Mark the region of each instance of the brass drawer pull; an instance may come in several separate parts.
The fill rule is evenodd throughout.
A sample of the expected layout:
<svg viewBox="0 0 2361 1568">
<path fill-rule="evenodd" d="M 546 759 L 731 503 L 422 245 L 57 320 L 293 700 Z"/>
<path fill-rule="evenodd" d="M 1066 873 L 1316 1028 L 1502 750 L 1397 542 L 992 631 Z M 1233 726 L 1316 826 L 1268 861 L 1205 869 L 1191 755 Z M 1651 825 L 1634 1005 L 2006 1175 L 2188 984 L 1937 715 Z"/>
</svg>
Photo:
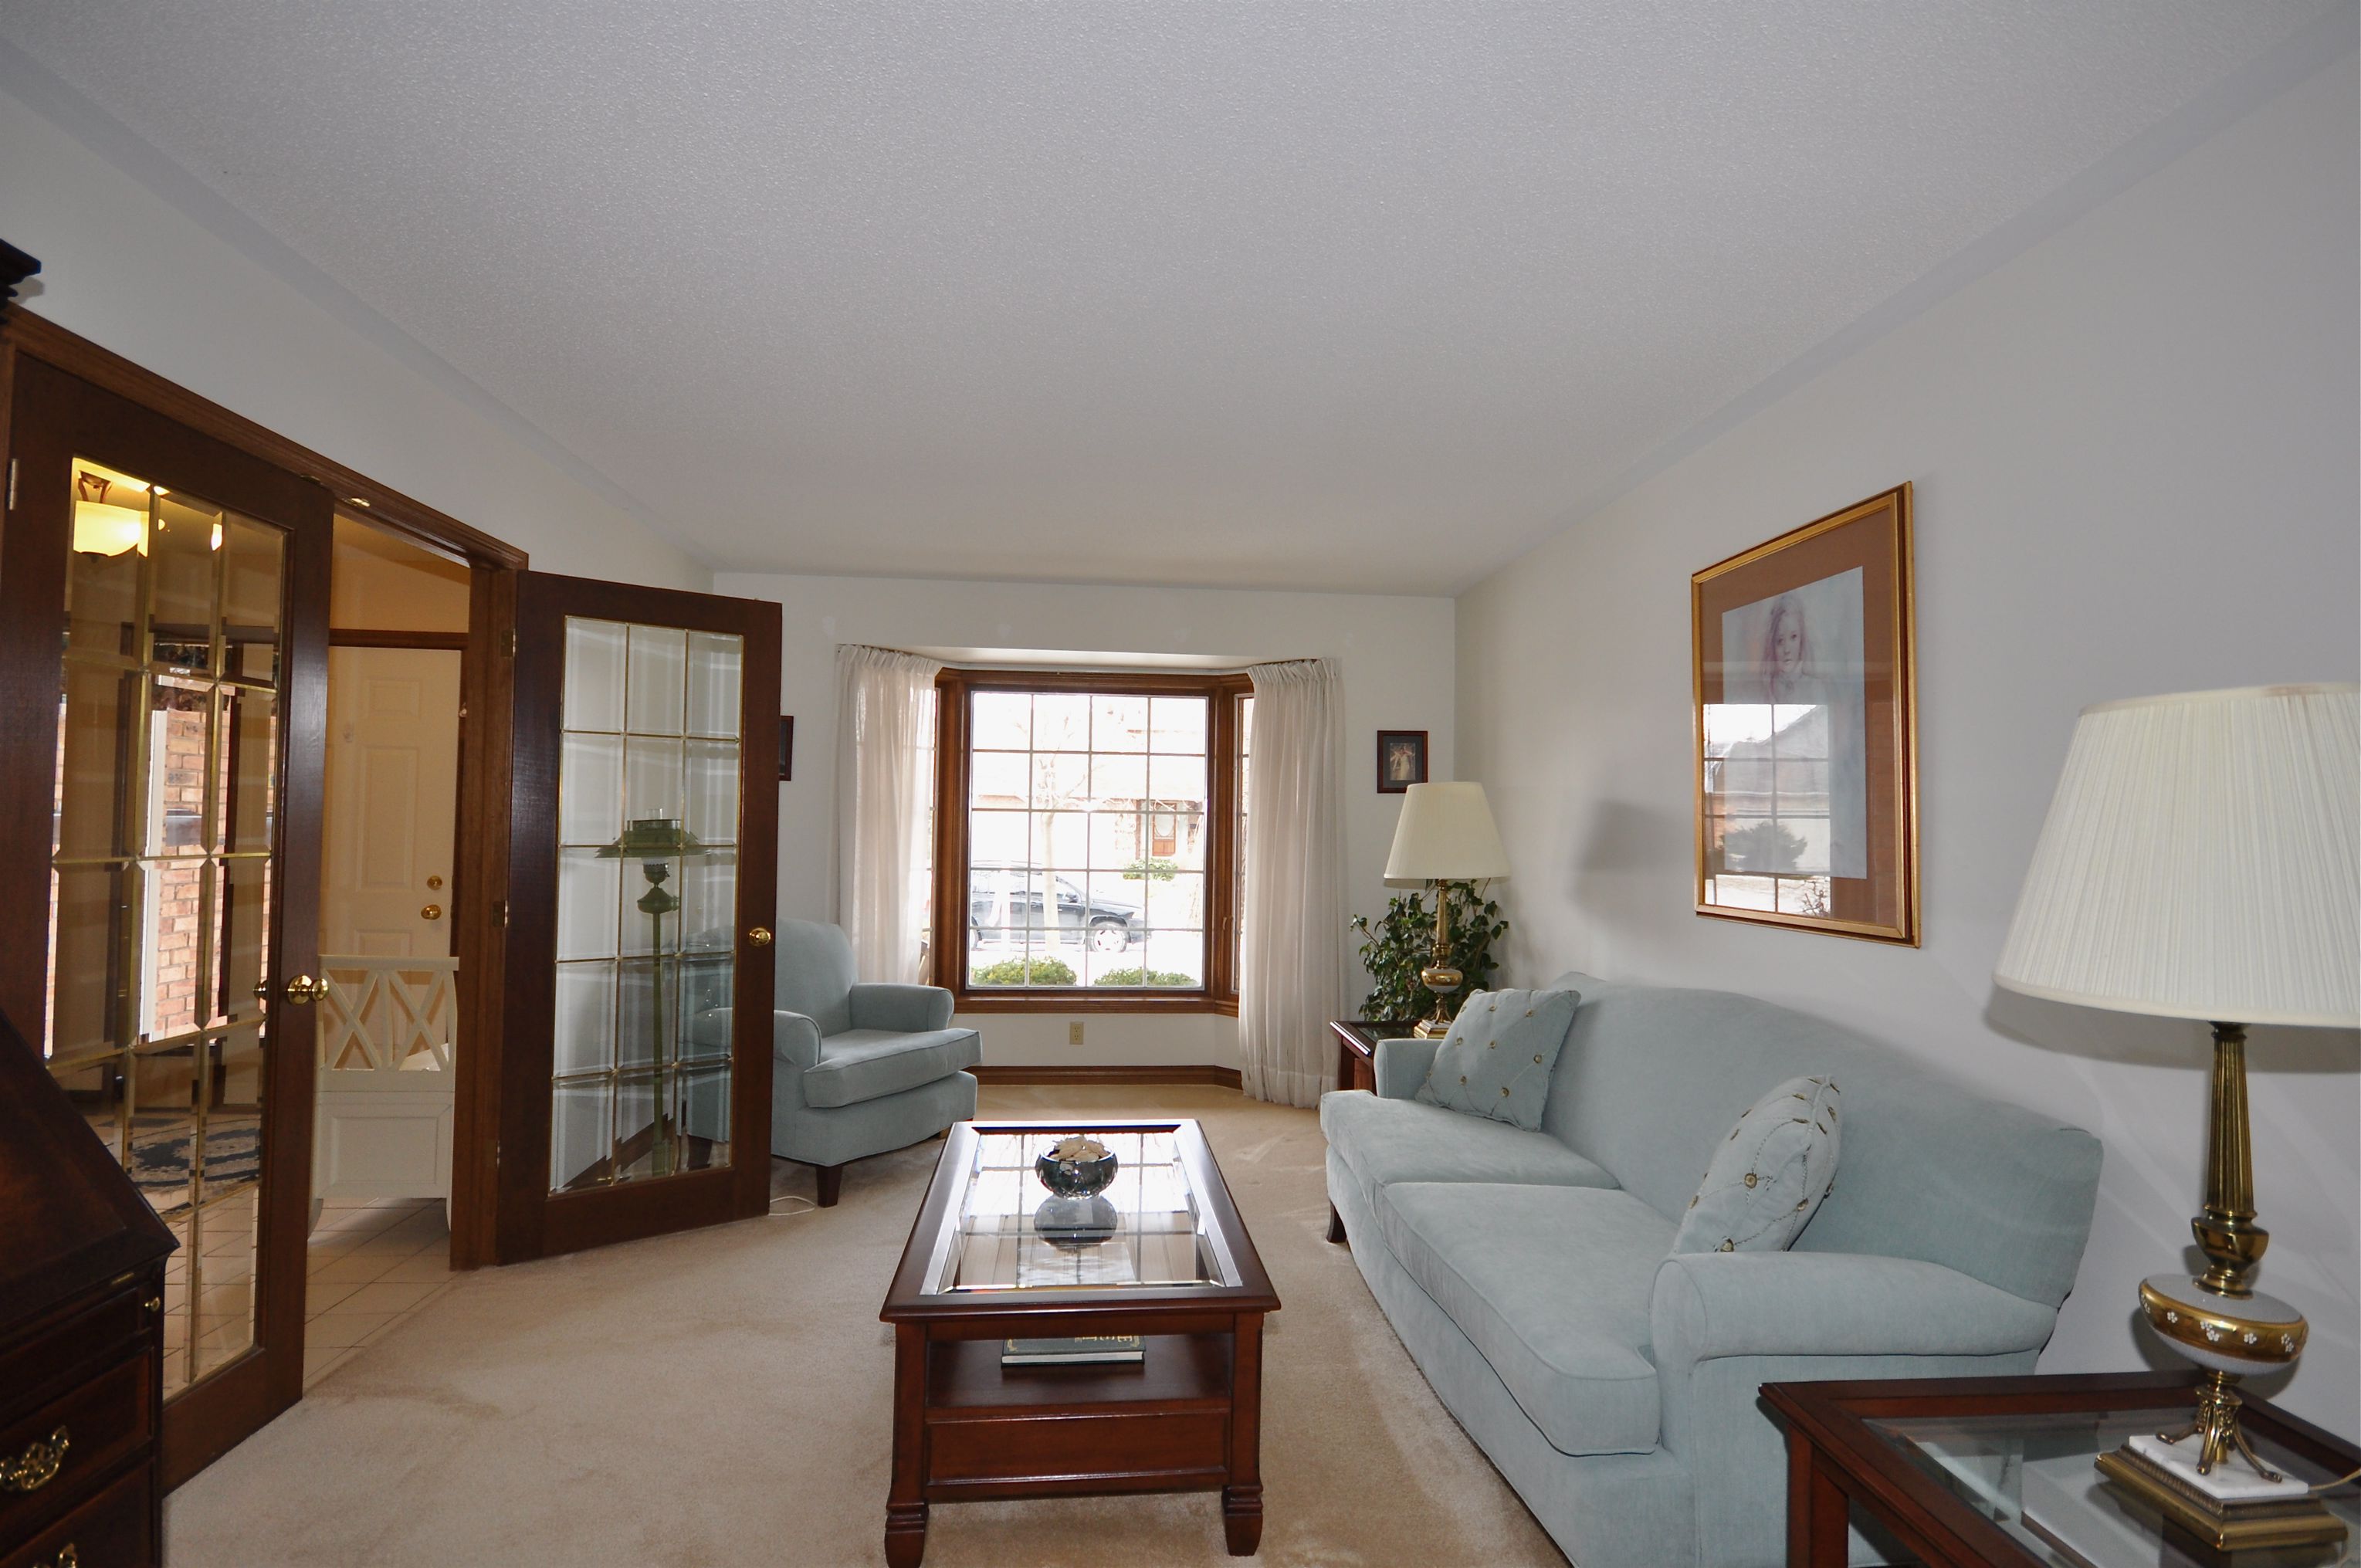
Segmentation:
<svg viewBox="0 0 2361 1568">
<path fill-rule="evenodd" d="M 58 1473 L 70 1444 L 68 1429 L 60 1424 L 46 1441 L 37 1440 L 28 1444 L 21 1455 L 13 1461 L 0 1461 L 0 1492 L 30 1493 L 49 1484 Z"/>
</svg>

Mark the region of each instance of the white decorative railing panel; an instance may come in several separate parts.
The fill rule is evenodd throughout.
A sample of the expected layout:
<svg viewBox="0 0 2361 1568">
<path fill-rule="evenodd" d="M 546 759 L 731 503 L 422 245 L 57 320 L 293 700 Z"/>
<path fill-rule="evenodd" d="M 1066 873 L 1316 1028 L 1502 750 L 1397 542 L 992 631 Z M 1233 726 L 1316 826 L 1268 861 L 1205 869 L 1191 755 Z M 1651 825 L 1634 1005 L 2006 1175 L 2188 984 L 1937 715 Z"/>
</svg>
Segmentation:
<svg viewBox="0 0 2361 1568">
<path fill-rule="evenodd" d="M 390 1079 L 386 1087 L 411 1090 L 424 1087 L 401 1076 L 424 1071 L 451 1072 L 456 1037 L 457 959 L 323 954 L 320 961 L 328 990 L 319 1005 L 319 1047 L 322 1070 L 340 1074 L 365 1073 Z M 355 1087 L 346 1080 L 338 1088 Z"/>
<path fill-rule="evenodd" d="M 323 954 L 320 970 L 327 988 L 318 1010 L 318 1108 L 313 1182 L 315 1220 L 321 1201 L 449 1197 L 455 1106 L 458 959 Z"/>
</svg>

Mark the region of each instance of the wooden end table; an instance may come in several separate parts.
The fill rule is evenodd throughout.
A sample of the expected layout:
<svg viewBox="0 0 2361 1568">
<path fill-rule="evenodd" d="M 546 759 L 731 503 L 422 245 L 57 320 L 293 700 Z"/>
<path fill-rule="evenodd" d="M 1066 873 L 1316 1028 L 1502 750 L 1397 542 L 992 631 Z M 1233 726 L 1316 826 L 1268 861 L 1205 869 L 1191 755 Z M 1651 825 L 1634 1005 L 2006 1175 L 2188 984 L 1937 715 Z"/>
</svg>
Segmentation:
<svg viewBox="0 0 2361 1568">
<path fill-rule="evenodd" d="M 1791 1568 L 1839 1568 L 1845 1563 L 1850 1510 L 1856 1506 L 1933 1568 L 2072 1568 L 2135 1562 L 2171 1568 L 2290 1568 L 2338 1562 L 2337 1550 L 2270 1548 L 2219 1552 L 2103 1479 L 2093 1463 L 2133 1433 L 2186 1426 L 2194 1406 L 2193 1380 L 2184 1373 L 1767 1384 L 1761 1392 L 1788 1430 L 1788 1563 Z M 2244 1402 L 2241 1423 L 2268 1464 L 2315 1486 L 2361 1466 L 2361 1449 L 2261 1400 Z M 2361 1540 L 2361 1501 L 2349 1486 L 2324 1500 Z"/>
<path fill-rule="evenodd" d="M 1220 1490 L 1228 1552 L 1253 1555 L 1263 1521 L 1258 1462 L 1262 1318 L 1280 1306 L 1196 1121 L 961 1123 L 952 1127 L 880 1316 L 896 1331 L 893 1465 L 884 1543 L 891 1568 L 918 1568 L 931 1503 L 1094 1494 Z M 1119 1159 L 1101 1230 L 1071 1231 L 1072 1208 L 1046 1211 L 1034 1160 L 1062 1137 L 1078 1133 L 1100 1139 Z M 1003 1366 L 1002 1347 L 1009 1338 L 1107 1337 L 1141 1335 L 1144 1360 L 1118 1365 Z"/>
<path fill-rule="evenodd" d="M 1378 1040 L 1409 1036 L 1416 1026 L 1413 1021 L 1383 1021 L 1346 1020 L 1331 1022 L 1330 1026 L 1337 1049 L 1334 1088 L 1341 1091 L 1357 1090 L 1375 1091 L 1374 1051 Z"/>
</svg>

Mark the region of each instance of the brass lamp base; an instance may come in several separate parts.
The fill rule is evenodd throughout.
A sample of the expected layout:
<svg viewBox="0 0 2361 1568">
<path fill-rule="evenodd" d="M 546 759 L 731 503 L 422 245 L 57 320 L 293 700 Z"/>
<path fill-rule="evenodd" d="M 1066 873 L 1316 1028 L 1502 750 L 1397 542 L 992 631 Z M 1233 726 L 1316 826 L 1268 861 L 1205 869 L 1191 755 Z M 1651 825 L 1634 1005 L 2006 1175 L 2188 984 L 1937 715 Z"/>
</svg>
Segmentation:
<svg viewBox="0 0 2361 1568">
<path fill-rule="evenodd" d="M 1418 1022 L 1413 1032 L 1415 1038 L 1433 1038 L 1446 1036 L 1454 1021 L 1445 1015 L 1444 998 L 1456 992 L 1464 981 L 1464 974 L 1458 969 L 1438 964 L 1422 969 L 1420 975 L 1421 983 L 1438 996 L 1435 1009 L 1430 1016 Z"/>
<path fill-rule="evenodd" d="M 2117 1450 L 2096 1456 L 2095 1466 L 2104 1476 L 2169 1521 L 2221 1552 L 2260 1548 L 2333 1545 L 2344 1540 L 2347 1530 L 2308 1489 L 2297 1485 L 2288 1495 L 2224 1500 L 2190 1481 L 2185 1465 L 2176 1466 L 2151 1455 L 2166 1441 L 2158 1437 L 2137 1448 L 2138 1438 Z"/>
<path fill-rule="evenodd" d="M 2300 1358 L 2308 1327 L 2294 1307 L 2251 1288 L 2251 1277 L 2268 1245 L 2269 1234 L 2255 1223 L 2243 1026 L 2215 1023 L 2205 1198 L 2191 1229 L 2210 1266 L 2198 1277 L 2161 1273 L 2143 1282 L 2139 1294 L 2147 1322 L 2166 1345 L 2201 1368 L 2193 1420 L 2179 1432 L 2138 1436 L 2095 1461 L 2100 1473 L 2216 1550 L 2334 1543 L 2346 1530 L 2302 1484 L 2290 1480 L 2262 1462 L 2241 1428 L 2235 1384 L 2243 1375 L 2282 1369 Z"/>
<path fill-rule="evenodd" d="M 1420 972 L 1420 983 L 1437 997 L 1433 1014 L 1414 1025 L 1414 1038 L 1436 1038 L 1447 1035 L 1453 1020 L 1445 1014 L 1445 998 L 1458 991 L 1465 979 L 1464 973 L 1453 964 L 1450 952 L 1449 892 L 1446 883 L 1435 883 L 1432 884 L 1437 903 L 1432 962 Z"/>
</svg>

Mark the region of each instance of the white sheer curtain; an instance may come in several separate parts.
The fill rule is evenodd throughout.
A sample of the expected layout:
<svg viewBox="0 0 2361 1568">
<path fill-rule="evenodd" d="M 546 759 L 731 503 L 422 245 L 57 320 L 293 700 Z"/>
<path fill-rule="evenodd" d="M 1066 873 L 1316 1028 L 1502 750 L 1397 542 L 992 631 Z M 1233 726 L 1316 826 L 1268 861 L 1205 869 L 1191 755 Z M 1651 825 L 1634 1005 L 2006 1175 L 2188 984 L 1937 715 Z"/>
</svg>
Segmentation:
<svg viewBox="0 0 2361 1568">
<path fill-rule="evenodd" d="M 1251 1095 L 1278 1103 L 1314 1107 L 1329 1080 L 1328 1024 L 1341 1001 L 1344 916 L 1341 787 L 1338 737 L 1342 699 L 1335 670 L 1325 659 L 1255 665 L 1249 668 L 1255 696 L 1246 808 L 1248 836 L 1240 985 L 1240 1036 L 1244 1087 Z"/>
<path fill-rule="evenodd" d="M 938 662 L 895 651 L 860 645 L 840 645 L 836 808 L 838 894 L 837 919 L 850 937 L 859 977 L 867 981 L 916 982 L 921 979 L 932 806 Z"/>
</svg>

